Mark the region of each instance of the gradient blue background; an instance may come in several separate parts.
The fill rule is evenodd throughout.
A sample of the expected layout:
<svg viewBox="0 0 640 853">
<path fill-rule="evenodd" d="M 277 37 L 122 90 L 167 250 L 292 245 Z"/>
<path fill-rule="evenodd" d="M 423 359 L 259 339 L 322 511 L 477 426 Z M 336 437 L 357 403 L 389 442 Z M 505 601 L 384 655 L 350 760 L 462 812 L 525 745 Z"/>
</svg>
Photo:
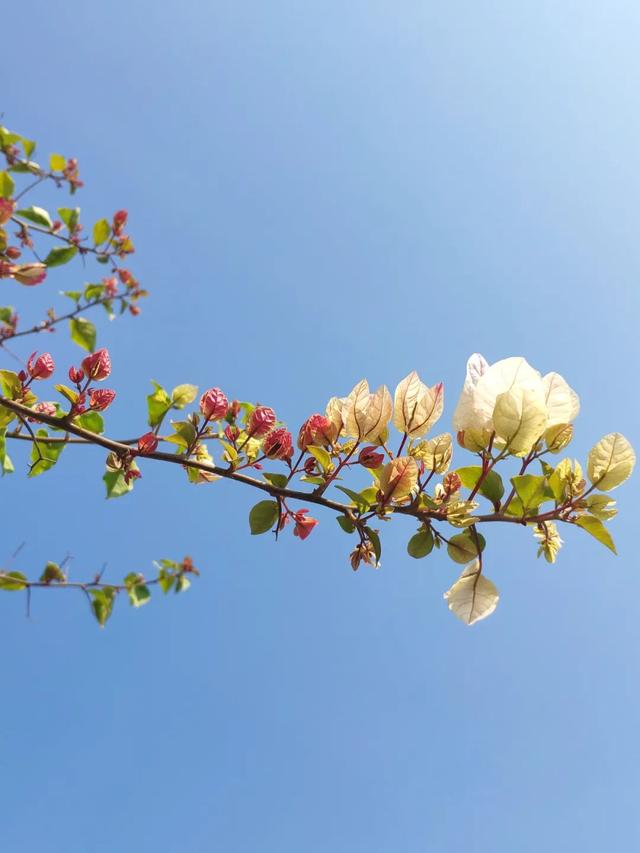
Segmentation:
<svg viewBox="0 0 640 853">
<path fill-rule="evenodd" d="M 618 429 L 638 446 L 638 363 L 640 11 L 636 2 L 194 2 L 36 3 L 3 8 L 3 122 L 53 150 L 78 155 L 88 188 L 79 197 L 88 221 L 126 206 L 138 249 L 133 268 L 152 293 L 140 318 L 101 324 L 100 341 L 110 346 L 119 398 L 110 415 L 111 435 L 143 432 L 148 380 L 219 385 L 231 395 L 272 404 L 292 426 L 362 378 L 392 386 L 414 367 L 430 382 L 445 380 L 447 429 L 469 352 L 480 350 L 491 360 L 520 353 L 542 370 L 563 373 L 584 399 L 572 453 L 582 457 L 603 433 Z M 73 577 L 87 576 L 106 560 L 114 574 L 150 569 L 153 558 L 191 553 L 204 576 L 186 596 L 155 601 L 138 613 L 121 603 L 106 631 L 97 630 L 80 595 L 54 591 L 34 596 L 32 621 L 25 621 L 23 597 L 4 595 L 0 603 L 3 657 L 0 723 L 0 843 L 5 853 L 272 853 L 381 853 L 635 850 L 640 844 L 639 692 L 640 590 L 634 517 L 635 481 L 620 490 L 621 514 L 612 525 L 621 556 L 617 559 L 580 531 L 571 531 L 556 567 L 536 560 L 534 542 L 525 530 L 493 530 L 485 562 L 503 597 L 494 617 L 468 630 L 449 613 L 441 596 L 457 572 L 442 554 L 414 562 L 404 552 L 412 527 L 400 520 L 386 529 L 382 570 L 351 572 L 346 559 L 351 542 L 326 515 L 310 541 L 248 536 L 247 514 L 255 496 L 232 484 L 193 488 L 178 471 L 148 464 L 133 496 L 105 503 L 101 451 L 75 450 L 56 471 L 28 483 L 23 472 L 3 480 L 2 559 L 26 541 L 16 567 L 37 572 L 45 560 L 73 553 Z M 59 270 L 37 293 L 6 284 L 2 303 L 21 300 L 25 317 L 37 319 L 56 291 L 98 275 L 77 265 Z M 79 355 L 61 336 L 43 341 L 63 365 Z"/>
</svg>

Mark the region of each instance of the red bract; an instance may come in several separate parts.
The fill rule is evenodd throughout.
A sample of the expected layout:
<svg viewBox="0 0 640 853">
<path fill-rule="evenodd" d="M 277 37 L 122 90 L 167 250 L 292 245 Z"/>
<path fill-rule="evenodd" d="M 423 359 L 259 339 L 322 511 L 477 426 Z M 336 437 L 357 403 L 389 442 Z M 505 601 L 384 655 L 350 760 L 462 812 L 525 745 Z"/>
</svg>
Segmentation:
<svg viewBox="0 0 640 853">
<path fill-rule="evenodd" d="M 158 438 L 153 432 L 149 432 L 139 438 L 138 443 L 138 452 L 141 454 L 147 454 L 155 452 L 158 446 Z"/>
<path fill-rule="evenodd" d="M 279 428 L 271 431 L 266 437 L 263 446 L 263 452 L 268 458 L 275 459 L 289 459 L 293 453 L 292 436 L 286 428 Z"/>
<path fill-rule="evenodd" d="M 328 418 L 318 413 L 312 415 L 305 421 L 300 429 L 297 442 L 299 450 L 306 450 L 308 446 L 313 445 L 321 446 L 333 444 L 333 439 L 332 435 L 333 425 Z"/>
<path fill-rule="evenodd" d="M 276 421 L 276 416 L 275 412 L 272 408 L 264 406 L 258 406 L 252 413 L 250 417 L 247 432 L 252 437 L 260 437 L 267 434 L 272 428 Z"/>
<path fill-rule="evenodd" d="M 364 447 L 358 457 L 358 462 L 365 467 L 371 469 L 375 469 L 381 466 L 384 460 L 384 454 L 373 447 Z"/>
<path fill-rule="evenodd" d="M 10 219 L 14 212 L 15 208 L 15 202 L 10 199 L 0 198 L 0 226 L 6 224 Z"/>
<path fill-rule="evenodd" d="M 113 229 L 115 234 L 119 234 L 122 230 L 126 224 L 128 216 L 128 212 L 125 210 L 119 210 L 114 214 L 113 221 Z"/>
<path fill-rule="evenodd" d="M 307 509 L 302 509 L 291 514 L 295 520 L 294 535 L 303 540 L 304 540 L 308 537 L 318 522 L 317 520 L 306 516 L 309 510 Z"/>
<path fill-rule="evenodd" d="M 47 272 L 45 263 L 32 263 L 28 264 L 14 265 L 11 269 L 11 274 L 15 280 L 24 285 L 31 286 L 41 283 L 46 277 Z"/>
<path fill-rule="evenodd" d="M 82 362 L 82 367 L 88 377 L 92 380 L 100 381 L 108 377 L 111 372 L 111 361 L 109 353 L 106 348 L 102 348 L 86 357 Z"/>
<path fill-rule="evenodd" d="M 221 389 L 215 387 L 206 391 L 202 396 L 200 402 L 200 410 L 207 420 L 219 420 L 225 416 L 228 408 L 228 401 L 226 396 Z"/>
<path fill-rule="evenodd" d="M 36 360 L 35 355 L 37 353 L 33 352 L 28 360 L 27 369 L 32 380 L 43 380 L 48 378 L 54 373 L 55 365 L 52 357 L 50 353 L 43 353 Z"/>
<path fill-rule="evenodd" d="M 44 401 L 36 404 L 33 408 L 34 413 L 43 414 L 49 416 L 55 416 L 57 412 L 56 405 L 51 402 L 44 402 Z M 29 418 L 29 420 L 33 422 L 37 421 L 37 418 Z"/>
<path fill-rule="evenodd" d="M 77 385 L 83 380 L 85 375 L 83 370 L 79 368 L 71 367 L 68 372 L 68 376 L 71 382 Z"/>
<path fill-rule="evenodd" d="M 96 411 L 103 411 L 112 403 L 116 395 L 116 391 L 109 389 L 92 389 L 90 393 L 90 408 Z"/>
</svg>

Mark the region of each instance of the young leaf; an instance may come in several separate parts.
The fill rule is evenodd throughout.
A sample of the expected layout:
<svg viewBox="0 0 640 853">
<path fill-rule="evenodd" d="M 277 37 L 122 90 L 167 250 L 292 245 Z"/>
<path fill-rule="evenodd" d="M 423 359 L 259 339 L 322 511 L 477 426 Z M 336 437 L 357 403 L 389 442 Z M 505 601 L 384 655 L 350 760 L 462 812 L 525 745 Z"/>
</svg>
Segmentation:
<svg viewBox="0 0 640 853">
<path fill-rule="evenodd" d="M 56 153 L 52 153 L 49 158 L 49 163 L 51 171 L 63 171 L 67 165 L 65 157 Z"/>
<path fill-rule="evenodd" d="M 4 572 L 0 570 L 0 589 L 7 591 L 18 591 L 24 589 L 28 582 L 26 577 L 23 573 L 16 571 Z"/>
<path fill-rule="evenodd" d="M 70 232 L 74 231 L 78 223 L 80 212 L 80 208 L 58 208 L 58 214 L 60 218 Z"/>
<path fill-rule="evenodd" d="M 323 471 L 327 472 L 331 467 L 331 459 L 329 453 L 324 448 L 311 445 L 307 447 L 307 451 L 315 458 Z"/>
<path fill-rule="evenodd" d="M 37 441 L 32 442 L 30 461 L 31 465 L 28 476 L 33 477 L 37 476 L 51 469 L 56 463 L 65 446 L 63 442 L 49 443 L 45 442 L 48 435 L 46 430 L 42 429 L 36 432 Z"/>
<path fill-rule="evenodd" d="M 511 481 L 521 502 L 526 514 L 536 510 L 545 500 L 549 500 L 551 496 L 548 487 L 546 478 L 542 476 L 530 475 L 519 475 L 511 478 Z"/>
<path fill-rule="evenodd" d="M 182 384 L 177 386 L 173 390 L 171 400 L 172 406 L 176 409 L 182 409 L 186 406 L 194 401 L 197 395 L 198 387 L 190 384 Z"/>
<path fill-rule="evenodd" d="M 111 234 L 111 227 L 109 223 L 106 219 L 100 219 L 93 225 L 93 236 L 94 244 L 98 246 L 106 242 L 109 238 Z"/>
<path fill-rule="evenodd" d="M 380 561 L 381 553 L 381 545 L 379 536 L 377 531 L 368 526 L 364 528 L 364 530 L 367 536 L 373 547 L 376 558 L 377 563 L 381 562 Z"/>
<path fill-rule="evenodd" d="M 51 249 L 44 261 L 47 267 L 56 267 L 67 263 L 73 259 L 78 251 L 76 246 L 64 246 Z"/>
<path fill-rule="evenodd" d="M 347 516 L 343 515 L 339 515 L 335 518 L 337 522 L 343 531 L 348 534 L 352 534 L 355 530 L 355 526 L 351 520 Z"/>
<path fill-rule="evenodd" d="M 478 554 L 478 545 L 479 545 L 481 553 L 483 551 L 486 543 L 484 538 L 481 534 L 477 534 L 478 542 L 477 546 L 475 538 L 471 531 L 468 530 L 462 533 L 454 535 L 449 541 L 447 548 L 448 556 L 455 562 L 462 564 L 468 563 L 476 558 Z"/>
<path fill-rule="evenodd" d="M 608 548 L 615 554 L 617 553 L 613 540 L 609 532 L 602 522 L 593 516 L 586 515 L 578 518 L 575 523 L 604 545 Z"/>
<path fill-rule="evenodd" d="M 288 479 L 286 475 L 277 473 L 263 472 L 263 476 L 267 481 L 273 485 L 278 488 L 285 488 L 287 485 Z"/>
<path fill-rule="evenodd" d="M 619 433 L 612 433 L 603 437 L 591 450 L 588 456 L 587 473 L 592 484 L 600 491 L 608 491 L 620 485 L 629 478 L 635 465 L 635 454 L 631 445 L 625 437 Z"/>
<path fill-rule="evenodd" d="M 166 390 L 156 382 L 151 381 L 155 388 L 154 392 L 147 396 L 148 416 L 148 422 L 151 427 L 154 427 L 161 423 L 163 419 L 172 406 L 172 402 Z"/>
<path fill-rule="evenodd" d="M 81 317 L 72 317 L 69 322 L 70 336 L 72 341 L 89 352 L 94 351 L 96 342 L 96 329 L 93 323 L 85 318 Z"/>
<path fill-rule="evenodd" d="M 268 532 L 274 525 L 277 521 L 279 516 L 279 507 L 277 501 L 265 500 L 256 504 L 250 511 L 249 518 L 250 529 L 252 535 L 256 535 Z"/>
<path fill-rule="evenodd" d="M 107 470 L 103 476 L 103 480 L 106 486 L 107 498 L 114 498 L 122 496 L 132 491 L 134 482 L 134 478 L 130 478 L 129 482 L 125 481 L 124 472 L 120 470 L 118 471 Z M 135 467 L 135 463 L 132 463 L 132 467 Z"/>
<path fill-rule="evenodd" d="M 111 587 L 105 587 L 102 589 L 91 591 L 92 603 L 92 611 L 100 626 L 104 627 L 106 623 L 112 614 L 116 593 L 115 589 Z"/>
<path fill-rule="evenodd" d="M 0 171 L 0 198 L 10 198 L 14 195 L 15 186 L 14 182 L 10 175 L 5 171 Z"/>
</svg>

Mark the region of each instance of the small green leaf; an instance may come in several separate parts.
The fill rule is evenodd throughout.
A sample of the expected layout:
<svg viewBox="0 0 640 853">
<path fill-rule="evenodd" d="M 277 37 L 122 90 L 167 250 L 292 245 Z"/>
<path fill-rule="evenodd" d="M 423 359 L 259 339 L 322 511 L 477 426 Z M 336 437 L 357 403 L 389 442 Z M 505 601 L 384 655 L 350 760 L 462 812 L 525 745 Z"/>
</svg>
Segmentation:
<svg viewBox="0 0 640 853">
<path fill-rule="evenodd" d="M 49 161 L 50 169 L 55 172 L 62 171 L 66 168 L 67 163 L 65 157 L 56 153 L 50 154 Z"/>
<path fill-rule="evenodd" d="M 74 231 L 78 223 L 80 214 L 80 208 L 58 208 L 58 214 L 65 225 L 70 232 Z"/>
<path fill-rule="evenodd" d="M 609 532 L 602 522 L 593 516 L 585 515 L 578 518 L 575 523 L 608 548 L 615 554 L 617 554 L 614 542 Z"/>
<path fill-rule="evenodd" d="M 324 448 L 311 445 L 307 447 L 307 451 L 315 458 L 323 471 L 328 471 L 331 467 L 331 458 L 328 452 Z"/>
<path fill-rule="evenodd" d="M 2 428 L 0 431 L 0 471 L 3 476 L 8 473 L 14 473 L 14 468 L 13 464 L 6 451 L 6 428 Z"/>
<path fill-rule="evenodd" d="M 45 441 L 48 436 L 47 430 L 41 429 L 36 432 L 36 437 L 38 440 L 32 443 L 30 459 L 31 466 L 28 476 L 33 477 L 37 476 L 49 470 L 54 466 L 65 447 L 64 442 L 48 443 Z"/>
<path fill-rule="evenodd" d="M 70 319 L 69 325 L 71 340 L 78 345 L 89 352 L 94 351 L 97 337 L 95 325 L 90 321 L 83 317 L 75 317 Z"/>
<path fill-rule="evenodd" d="M 172 421 L 171 424 L 174 430 L 174 435 L 168 436 L 166 440 L 181 447 L 187 448 L 193 445 L 196 440 L 197 433 L 195 428 L 190 421 Z"/>
<path fill-rule="evenodd" d="M 56 247 L 51 250 L 45 259 L 44 262 L 49 268 L 59 266 L 67 263 L 73 259 L 77 253 L 78 250 L 76 246 L 65 246 L 61 247 Z"/>
<path fill-rule="evenodd" d="M 5 171 L 0 172 L 0 197 L 5 198 L 10 198 L 13 196 L 15 189 L 15 185 L 13 180 L 6 170 Z"/>
<path fill-rule="evenodd" d="M 107 470 L 103 476 L 103 480 L 105 484 L 107 493 L 107 498 L 114 498 L 122 496 L 132 491 L 135 478 L 131 478 L 128 483 L 125 480 L 123 471 L 117 471 Z"/>
<path fill-rule="evenodd" d="M 342 486 L 337 485 L 336 488 L 346 494 L 357 507 L 361 511 L 366 511 L 371 504 L 361 494 Z"/>
<path fill-rule="evenodd" d="M 545 501 L 551 499 L 553 494 L 549 487 L 547 480 L 544 476 L 530 475 L 519 475 L 511 478 L 511 481 L 522 504 L 525 514 L 529 514 L 533 512 Z"/>
<path fill-rule="evenodd" d="M 111 235 L 111 226 L 107 220 L 103 218 L 96 222 L 93 227 L 93 236 L 94 244 L 97 246 L 101 245 L 107 241 Z"/>
<path fill-rule="evenodd" d="M 7 591 L 18 591 L 24 589 L 28 583 L 26 576 L 22 573 L 17 571 L 4 572 L 0 571 L 0 589 Z"/>
<path fill-rule="evenodd" d="M 144 582 L 144 578 L 140 574 L 134 573 L 129 573 L 124 580 L 130 602 L 134 607 L 138 608 L 149 602 L 151 595 L 149 589 Z"/>
<path fill-rule="evenodd" d="M 104 431 L 104 421 L 100 413 L 93 411 L 88 411 L 74 418 L 74 423 L 83 428 L 91 432 L 98 434 L 102 434 Z"/>
<path fill-rule="evenodd" d="M 75 403 L 78 397 L 78 393 L 63 384 L 54 385 L 55 390 L 62 394 L 71 404 Z"/>
<path fill-rule="evenodd" d="M 84 293 L 84 297 L 87 302 L 89 302 L 100 297 L 104 294 L 105 288 L 103 284 L 95 284 L 89 283 L 85 288 Z"/>
<path fill-rule="evenodd" d="M 112 613 L 116 594 L 114 587 L 105 587 L 102 589 L 91 591 L 92 603 L 92 611 L 100 626 L 104 627 Z"/>
<path fill-rule="evenodd" d="M 273 485 L 278 488 L 284 488 L 287 486 L 288 480 L 287 476 L 283 474 L 275 473 L 263 472 L 263 476 L 267 481 Z"/>
<path fill-rule="evenodd" d="M 265 500 L 258 503 L 251 509 L 249 516 L 250 531 L 252 535 L 256 535 L 268 532 L 274 525 L 277 521 L 279 516 L 279 507 L 276 501 Z"/>
<path fill-rule="evenodd" d="M 377 531 L 373 529 L 368 526 L 365 526 L 364 530 L 367 536 L 373 547 L 376 558 L 377 563 L 381 562 L 380 561 L 381 555 L 381 545 L 379 536 Z"/>
<path fill-rule="evenodd" d="M 171 407 L 172 403 L 171 399 L 166 390 L 156 382 L 151 381 L 155 388 L 154 392 L 147 396 L 148 418 L 148 422 L 151 427 L 155 427 L 160 424 Z"/>
<path fill-rule="evenodd" d="M 43 208 L 35 206 L 32 206 L 28 208 L 17 210 L 16 215 L 33 223 L 50 229 L 52 228 L 52 221 L 48 212 Z"/>
<path fill-rule="evenodd" d="M 198 387 L 191 384 L 182 384 L 175 387 L 172 392 L 171 400 L 173 408 L 178 409 L 182 409 L 186 406 L 194 401 L 198 392 Z"/>
<path fill-rule="evenodd" d="M 355 530 L 355 526 L 351 520 L 347 516 L 343 515 L 339 515 L 335 518 L 337 522 L 343 531 L 348 534 L 352 534 Z"/>
<path fill-rule="evenodd" d="M 66 580 L 66 576 L 61 567 L 57 563 L 50 561 L 46 565 L 40 577 L 40 581 L 46 583 L 58 582 L 63 584 Z"/>
<path fill-rule="evenodd" d="M 478 555 L 478 546 L 472 532 L 468 530 L 460 534 L 453 536 L 449 541 L 447 548 L 448 556 L 455 562 L 461 564 L 466 564 L 475 559 Z M 479 547 L 481 553 L 483 551 L 486 543 L 484 538 L 481 534 L 477 534 Z"/>
<path fill-rule="evenodd" d="M 434 546 L 434 537 L 430 528 L 420 530 L 412 536 L 407 545 L 407 551 L 410 556 L 417 559 L 422 558 L 430 554 Z"/>
<path fill-rule="evenodd" d="M 500 475 L 494 471 L 490 471 L 487 475 L 480 487 L 479 493 L 488 499 L 497 507 L 504 493 L 504 486 Z M 482 466 L 469 466 L 458 469 L 455 473 L 457 473 L 466 488 L 473 490 L 482 473 Z"/>
</svg>

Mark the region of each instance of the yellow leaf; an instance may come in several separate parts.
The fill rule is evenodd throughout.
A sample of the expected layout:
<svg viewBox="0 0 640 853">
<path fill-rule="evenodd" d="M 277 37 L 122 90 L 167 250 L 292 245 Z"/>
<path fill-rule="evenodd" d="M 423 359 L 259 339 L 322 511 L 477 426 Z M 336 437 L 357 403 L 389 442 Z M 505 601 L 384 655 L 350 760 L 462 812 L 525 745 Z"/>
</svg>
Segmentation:
<svg viewBox="0 0 640 853">
<path fill-rule="evenodd" d="M 425 435 L 442 414 L 444 400 L 443 385 L 439 383 L 430 388 L 421 381 L 416 371 L 412 372 L 400 382 L 395 393 L 393 422 L 399 432 L 408 434 L 411 439 Z"/>
<path fill-rule="evenodd" d="M 587 471 L 589 478 L 593 485 L 601 491 L 608 491 L 620 485 L 629 478 L 634 468 L 636 459 L 634 450 L 626 438 L 619 433 L 612 433 L 605 436 L 593 447 L 588 456 Z"/>
<path fill-rule="evenodd" d="M 444 595 L 450 610 L 467 625 L 471 625 L 485 618 L 493 613 L 497 606 L 499 599 L 499 592 L 493 583 L 481 574 L 478 560 L 476 559 L 467 565 L 458 579 Z"/>
<path fill-rule="evenodd" d="M 541 394 L 536 391 L 516 387 L 498 395 L 493 415 L 493 422 L 497 435 L 506 441 L 512 455 L 523 456 L 529 453 L 544 431 L 547 417 L 547 413 L 544 399 Z"/>
<path fill-rule="evenodd" d="M 411 457 L 398 457 L 384 467 L 380 473 L 380 489 L 385 497 L 385 501 L 401 501 L 409 497 L 416 487 L 418 475 L 418 469 L 416 461 Z"/>
<path fill-rule="evenodd" d="M 362 379 L 354 388 L 345 400 L 343 411 L 343 418 L 345 422 L 344 431 L 345 435 L 354 437 L 361 441 L 368 441 L 375 442 L 386 428 L 391 418 L 392 410 L 392 403 L 390 394 L 386 386 L 380 386 L 374 393 L 370 392 L 368 382 Z"/>
</svg>

